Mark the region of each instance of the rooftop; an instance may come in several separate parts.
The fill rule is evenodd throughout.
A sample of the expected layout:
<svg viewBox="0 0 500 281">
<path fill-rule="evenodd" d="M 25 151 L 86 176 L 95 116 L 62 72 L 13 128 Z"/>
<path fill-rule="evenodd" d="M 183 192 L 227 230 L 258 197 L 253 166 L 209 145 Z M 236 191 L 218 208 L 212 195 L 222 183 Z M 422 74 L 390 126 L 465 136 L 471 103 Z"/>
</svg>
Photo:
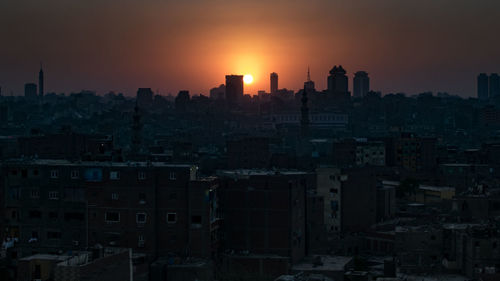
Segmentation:
<svg viewBox="0 0 500 281">
<path fill-rule="evenodd" d="M 217 175 L 219 176 L 223 176 L 235 178 L 246 178 L 250 176 L 276 176 L 283 175 L 287 176 L 296 175 L 307 175 L 308 173 L 303 171 L 293 170 L 268 170 L 246 169 L 239 169 L 237 170 L 221 170 L 217 171 Z"/>
<path fill-rule="evenodd" d="M 292 269 L 294 271 L 344 271 L 346 266 L 352 261 L 353 257 L 343 256 L 337 256 L 321 255 L 319 256 L 313 256 L 315 257 L 310 256 L 306 257 L 299 263 L 293 266 Z M 320 260 L 320 263 L 315 262 Z"/>
<path fill-rule="evenodd" d="M 81 166 L 92 167 L 169 167 L 188 168 L 193 167 L 193 165 L 187 164 L 176 164 L 161 162 L 132 161 L 122 162 L 113 162 L 105 161 L 107 162 L 93 161 L 73 161 L 63 160 L 41 159 L 12 159 L 3 162 L 3 165 L 9 166 L 10 165 L 22 165 L 45 166 L 76 166 L 83 167 Z"/>
<path fill-rule="evenodd" d="M 29 256 L 19 259 L 19 261 L 23 261 L 40 260 L 45 260 L 60 261 L 64 261 L 71 258 L 71 256 L 67 255 L 61 255 L 43 254 L 37 254 Z"/>
<path fill-rule="evenodd" d="M 456 188 L 444 186 L 430 186 L 420 185 L 419 188 L 420 189 L 434 191 L 445 191 L 454 192 Z"/>
</svg>

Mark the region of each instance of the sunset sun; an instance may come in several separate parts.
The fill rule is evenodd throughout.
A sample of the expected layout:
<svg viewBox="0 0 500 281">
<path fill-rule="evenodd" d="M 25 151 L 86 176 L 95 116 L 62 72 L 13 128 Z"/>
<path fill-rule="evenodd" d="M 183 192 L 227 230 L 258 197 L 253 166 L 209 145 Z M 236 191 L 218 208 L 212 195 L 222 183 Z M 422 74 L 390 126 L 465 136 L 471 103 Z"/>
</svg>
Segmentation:
<svg viewBox="0 0 500 281">
<path fill-rule="evenodd" d="M 248 74 L 247 74 L 245 75 L 244 75 L 243 79 L 245 84 L 251 84 L 253 81 L 254 80 L 252 75 Z"/>
</svg>

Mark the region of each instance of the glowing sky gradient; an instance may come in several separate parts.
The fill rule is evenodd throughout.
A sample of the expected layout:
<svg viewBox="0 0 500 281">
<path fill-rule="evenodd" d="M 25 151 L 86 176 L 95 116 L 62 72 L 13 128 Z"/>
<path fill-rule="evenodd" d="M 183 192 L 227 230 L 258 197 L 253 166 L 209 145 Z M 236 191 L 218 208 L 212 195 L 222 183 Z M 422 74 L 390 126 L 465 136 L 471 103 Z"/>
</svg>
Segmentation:
<svg viewBox="0 0 500 281">
<path fill-rule="evenodd" d="M 371 76 L 371 88 L 385 93 L 396 92 L 416 93 L 426 91 L 446 91 L 464 96 L 475 95 L 475 77 L 480 72 L 500 72 L 500 1 L 496 0 L 371 0 L 255 0 L 251 1 L 229 0 L 28 0 L 18 1 L 2 0 L 0 4 L 0 84 L 5 95 L 12 91 L 21 95 L 24 83 L 35 82 L 40 60 L 44 63 L 46 92 L 68 92 L 90 89 L 102 94 L 112 90 L 133 96 L 138 87 L 150 87 L 163 93 L 175 94 L 182 89 L 190 90 L 191 94 L 208 93 L 209 89 L 223 83 L 225 74 L 253 74 L 254 83 L 245 86 L 245 93 L 255 93 L 261 89 L 269 91 L 269 72 L 279 73 L 279 87 L 297 90 L 302 87 L 309 65 L 312 78 L 319 89 L 325 89 L 328 70 L 335 64 L 342 64 L 348 72 L 351 91 L 353 71 L 366 70 Z"/>
</svg>

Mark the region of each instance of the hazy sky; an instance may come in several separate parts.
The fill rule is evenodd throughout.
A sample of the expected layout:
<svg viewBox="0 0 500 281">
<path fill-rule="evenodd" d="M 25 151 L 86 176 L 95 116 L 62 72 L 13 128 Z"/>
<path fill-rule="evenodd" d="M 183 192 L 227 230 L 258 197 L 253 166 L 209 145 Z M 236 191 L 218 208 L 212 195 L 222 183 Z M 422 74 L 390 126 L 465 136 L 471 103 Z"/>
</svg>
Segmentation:
<svg viewBox="0 0 500 281">
<path fill-rule="evenodd" d="M 22 93 L 24 82 L 36 82 L 40 60 L 44 63 L 46 92 L 68 92 L 89 89 L 104 93 L 112 90 L 132 96 L 138 87 L 150 87 L 163 93 L 175 93 L 184 88 L 192 93 L 208 93 L 209 89 L 224 82 L 224 74 L 252 74 L 255 79 L 253 84 L 245 87 L 245 93 L 255 93 L 261 89 L 269 91 L 269 72 L 279 73 L 279 87 L 297 90 L 302 87 L 308 66 L 318 89 L 325 89 L 328 72 L 333 65 L 342 64 L 348 72 L 351 91 L 353 71 L 366 70 L 371 78 L 371 88 L 385 93 L 398 92 L 446 91 L 464 96 L 476 95 L 475 77 L 480 72 L 500 72 L 500 1 L 494 0 L 215 0 L 0 0 L 0 82 L 3 94 Z"/>
</svg>

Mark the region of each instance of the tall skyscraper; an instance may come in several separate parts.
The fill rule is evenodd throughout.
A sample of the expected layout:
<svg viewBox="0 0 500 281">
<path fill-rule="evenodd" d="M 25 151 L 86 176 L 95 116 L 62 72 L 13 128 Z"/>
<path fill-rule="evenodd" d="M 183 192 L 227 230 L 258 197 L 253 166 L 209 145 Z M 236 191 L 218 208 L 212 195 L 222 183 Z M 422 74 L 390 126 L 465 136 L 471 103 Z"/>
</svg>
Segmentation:
<svg viewBox="0 0 500 281">
<path fill-rule="evenodd" d="M 271 94 L 275 94 L 277 92 L 278 88 L 278 74 L 274 72 L 270 74 L 270 90 Z"/>
<path fill-rule="evenodd" d="M 137 92 L 137 98 L 136 96 L 137 105 L 140 107 L 138 108 L 143 108 L 152 106 L 153 100 L 153 91 L 150 89 L 152 88 L 139 88 Z"/>
<path fill-rule="evenodd" d="M 39 96 L 42 97 L 43 97 L 44 93 L 44 76 L 42 68 L 42 66 L 40 63 L 39 80 L 39 86 L 38 84 L 39 90 Z"/>
<path fill-rule="evenodd" d="M 346 76 L 346 72 L 340 64 L 339 67 L 335 66 L 330 70 L 330 74 L 327 81 L 328 87 L 328 91 L 331 93 L 347 93 L 348 91 L 348 77 Z"/>
<path fill-rule="evenodd" d="M 24 94 L 25 98 L 34 99 L 37 97 L 37 85 L 34 83 L 26 83 L 24 89 Z"/>
<path fill-rule="evenodd" d="M 311 80 L 310 75 L 310 70 L 308 67 L 307 78 L 306 82 L 304 82 L 304 88 L 308 93 L 312 93 L 315 92 L 315 85 L 314 81 Z"/>
<path fill-rule="evenodd" d="M 500 78 L 498 74 L 496 73 L 491 73 L 489 79 L 489 98 L 499 98 L 500 96 Z"/>
<path fill-rule="evenodd" d="M 243 75 L 226 75 L 226 101 L 230 103 L 235 103 L 239 101 L 243 96 Z"/>
<path fill-rule="evenodd" d="M 483 73 L 480 73 L 477 78 L 477 96 L 479 100 L 488 100 L 489 95 L 488 92 L 488 78 L 487 74 Z"/>
<path fill-rule="evenodd" d="M 369 84 L 370 82 L 368 75 L 368 73 L 364 71 L 359 71 L 357 72 L 356 72 L 354 77 L 353 80 L 353 96 L 357 98 L 361 98 L 365 96 L 369 92 L 370 88 Z"/>
</svg>

